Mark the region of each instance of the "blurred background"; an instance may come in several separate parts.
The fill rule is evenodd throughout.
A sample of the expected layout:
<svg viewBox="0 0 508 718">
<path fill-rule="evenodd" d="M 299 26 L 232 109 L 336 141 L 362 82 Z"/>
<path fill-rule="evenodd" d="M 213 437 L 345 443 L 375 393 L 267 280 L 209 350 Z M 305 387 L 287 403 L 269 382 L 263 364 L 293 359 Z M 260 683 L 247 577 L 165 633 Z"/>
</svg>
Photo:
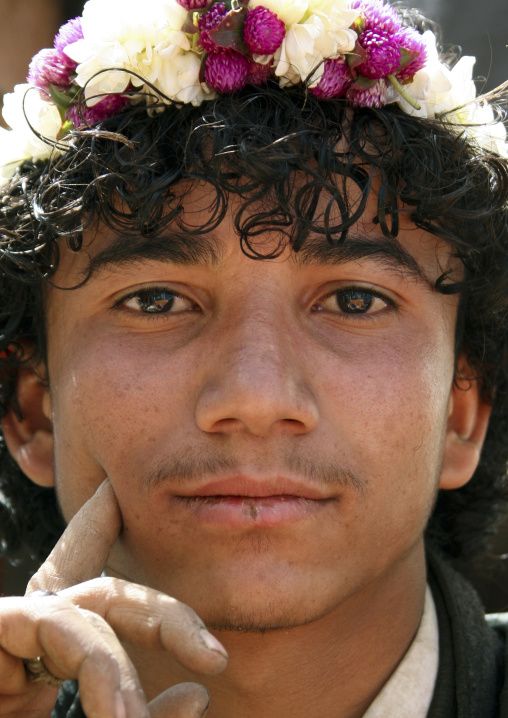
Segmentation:
<svg viewBox="0 0 508 718">
<path fill-rule="evenodd" d="M 454 48 L 478 59 L 475 69 L 479 90 L 484 91 L 492 89 L 508 79 L 508 0 L 415 0 L 408 0 L 407 4 L 416 7 L 441 25 L 443 32 L 442 39 L 446 48 Z M 82 0 L 0 0 L 0 96 L 11 91 L 15 84 L 25 82 L 29 61 L 40 48 L 52 46 L 53 38 L 59 28 L 66 20 L 80 15 L 84 4 Z M 485 557 L 469 572 L 489 611 L 508 610 L 508 555 L 508 518 L 493 542 L 490 555 Z M 36 568 L 28 557 L 14 568 L 0 558 L 0 594 L 22 594 L 28 580 Z"/>
</svg>

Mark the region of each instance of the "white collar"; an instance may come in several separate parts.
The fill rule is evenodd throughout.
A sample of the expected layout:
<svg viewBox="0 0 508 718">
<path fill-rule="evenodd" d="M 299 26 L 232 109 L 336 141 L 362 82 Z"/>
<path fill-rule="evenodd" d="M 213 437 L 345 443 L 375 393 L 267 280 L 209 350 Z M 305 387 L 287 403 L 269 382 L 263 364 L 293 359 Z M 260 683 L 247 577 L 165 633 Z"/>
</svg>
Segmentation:
<svg viewBox="0 0 508 718">
<path fill-rule="evenodd" d="M 363 718 L 426 718 L 432 698 L 437 674 L 439 659 L 439 638 L 437 618 L 434 601 L 430 590 L 427 586 L 422 617 L 418 630 L 404 657 L 365 714 Z"/>
</svg>

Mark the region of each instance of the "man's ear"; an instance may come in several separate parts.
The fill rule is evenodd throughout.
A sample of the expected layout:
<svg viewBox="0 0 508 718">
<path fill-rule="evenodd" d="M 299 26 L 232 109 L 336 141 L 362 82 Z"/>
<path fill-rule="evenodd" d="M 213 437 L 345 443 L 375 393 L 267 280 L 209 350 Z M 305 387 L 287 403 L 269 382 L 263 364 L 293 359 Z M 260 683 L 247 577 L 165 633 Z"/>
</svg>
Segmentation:
<svg viewBox="0 0 508 718">
<path fill-rule="evenodd" d="M 10 453 L 19 466 L 23 473 L 35 483 L 43 487 L 54 487 L 53 439 L 50 398 L 47 383 L 37 370 L 23 368 L 18 371 L 16 390 L 16 409 L 10 407 L 1 424 L 6 445 Z"/>
<path fill-rule="evenodd" d="M 439 487 L 443 489 L 455 489 L 464 486 L 472 477 L 479 463 L 481 450 L 487 431 L 492 406 L 482 399 L 480 387 L 477 380 L 459 378 L 454 383 L 450 398 L 446 440 L 443 465 Z M 471 373 L 465 361 L 459 361 L 459 376 L 464 377 Z"/>
</svg>

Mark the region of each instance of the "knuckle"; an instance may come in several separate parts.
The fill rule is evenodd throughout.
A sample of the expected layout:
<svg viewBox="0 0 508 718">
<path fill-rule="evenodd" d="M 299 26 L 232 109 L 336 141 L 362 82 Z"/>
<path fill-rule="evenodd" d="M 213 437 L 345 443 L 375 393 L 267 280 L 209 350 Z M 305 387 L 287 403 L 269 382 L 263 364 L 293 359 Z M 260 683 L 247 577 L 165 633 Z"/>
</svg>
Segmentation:
<svg viewBox="0 0 508 718">
<path fill-rule="evenodd" d="M 26 590 L 26 595 L 42 589 L 43 587 L 40 574 L 40 570 L 29 580 Z"/>
<path fill-rule="evenodd" d="M 49 591 L 56 586 L 61 584 L 64 578 L 55 568 L 53 564 L 47 561 L 43 564 L 30 580 L 27 585 L 26 594 L 32 593 L 36 591 Z"/>
<path fill-rule="evenodd" d="M 106 636 L 110 637 L 115 635 L 113 630 L 106 620 L 103 617 L 96 613 L 87 609 L 76 607 L 76 611 L 84 618 L 89 626 L 95 631 L 98 636 Z"/>
<path fill-rule="evenodd" d="M 188 626 L 195 628 L 205 628 L 205 625 L 193 609 L 186 604 L 181 602 L 176 599 L 161 594 L 160 597 L 161 607 L 166 616 L 173 617 L 179 623 L 183 622 Z"/>
</svg>

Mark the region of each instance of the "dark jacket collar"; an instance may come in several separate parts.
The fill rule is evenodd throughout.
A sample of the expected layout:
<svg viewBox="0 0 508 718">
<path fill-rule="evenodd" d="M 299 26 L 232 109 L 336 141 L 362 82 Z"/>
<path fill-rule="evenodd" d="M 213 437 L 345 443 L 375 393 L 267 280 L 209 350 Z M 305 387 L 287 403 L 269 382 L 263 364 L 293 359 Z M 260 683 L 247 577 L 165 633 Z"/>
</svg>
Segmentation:
<svg viewBox="0 0 508 718">
<path fill-rule="evenodd" d="M 428 554 L 428 579 L 435 602 L 439 628 L 439 666 L 434 695 L 427 718 L 508 718 L 508 710 L 500 711 L 500 695 L 504 679 L 505 666 L 503 631 L 494 631 L 485 620 L 483 608 L 477 595 L 468 582 L 435 555 Z M 505 621 L 508 626 L 508 614 Z"/>
</svg>

